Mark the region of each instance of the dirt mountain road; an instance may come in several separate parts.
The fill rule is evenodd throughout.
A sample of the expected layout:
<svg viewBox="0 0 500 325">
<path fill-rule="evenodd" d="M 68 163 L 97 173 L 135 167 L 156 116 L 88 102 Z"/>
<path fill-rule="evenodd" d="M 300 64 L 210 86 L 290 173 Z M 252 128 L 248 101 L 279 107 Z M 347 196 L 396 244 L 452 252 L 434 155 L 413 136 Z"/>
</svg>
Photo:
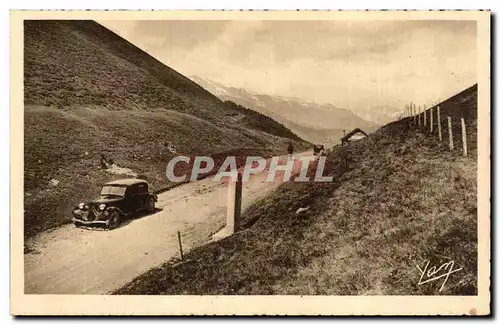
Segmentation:
<svg viewBox="0 0 500 325">
<path fill-rule="evenodd" d="M 38 235 L 29 240 L 27 244 L 34 251 L 25 255 L 25 294 L 105 294 L 121 287 L 137 276 L 179 254 L 177 231 L 181 232 L 184 252 L 201 245 L 211 240 L 211 236 L 225 225 L 227 204 L 227 185 L 214 182 L 212 177 L 186 184 L 159 195 L 157 205 L 160 212 L 135 219 L 112 231 L 95 231 L 76 228 L 71 224 Z M 279 182 L 265 182 L 268 172 L 264 172 L 251 176 L 248 182 L 243 182 L 243 210 L 258 199 L 266 196 L 279 186 Z M 299 155 L 313 155 L 310 151 Z"/>
</svg>

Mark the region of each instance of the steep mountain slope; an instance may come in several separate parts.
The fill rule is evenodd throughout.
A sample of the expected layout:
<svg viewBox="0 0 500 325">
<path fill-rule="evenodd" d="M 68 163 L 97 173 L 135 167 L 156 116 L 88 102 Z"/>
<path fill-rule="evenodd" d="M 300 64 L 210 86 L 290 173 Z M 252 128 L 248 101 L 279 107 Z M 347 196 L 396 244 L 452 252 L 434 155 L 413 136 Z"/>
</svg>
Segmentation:
<svg viewBox="0 0 500 325">
<path fill-rule="evenodd" d="M 328 158 L 327 171 L 334 177 L 331 183 L 286 183 L 275 194 L 250 207 L 243 217 L 243 231 L 221 241 L 197 248 L 185 255 L 182 263 L 171 261 L 142 275 L 116 293 L 121 294 L 263 295 L 276 294 L 311 295 L 477 295 L 477 84 L 440 104 L 442 124 L 450 115 L 455 119 L 454 128 L 461 124 L 459 117 L 465 117 L 468 133 L 469 156 L 463 158 L 461 150 L 449 151 L 446 141 L 439 143 L 437 135 L 416 127 L 410 118 L 388 124 L 364 139 L 345 146 L 337 146 Z M 428 262 L 429 273 L 441 278 L 418 284 L 421 274 L 417 266 L 423 270 Z M 453 270 L 458 270 L 445 279 L 443 269 L 451 266 Z M 307 206 L 308 210 L 297 215 L 297 209 Z"/>
<path fill-rule="evenodd" d="M 135 46 L 93 21 L 24 21 L 24 81 L 25 127 L 24 131 L 25 167 L 25 228 L 27 236 L 67 221 L 73 206 L 96 195 L 101 183 L 108 180 L 142 174 L 157 188 L 168 185 L 165 175 L 165 164 L 175 155 L 166 144 L 173 145 L 179 155 L 216 154 L 220 156 L 229 150 L 248 148 L 261 154 L 284 150 L 289 140 L 293 139 L 299 149 L 304 143 L 286 128 L 267 117 L 259 115 L 259 123 L 255 123 L 255 114 L 243 109 L 237 109 L 223 102 L 192 81 L 166 66 Z M 108 170 L 100 169 L 99 158 L 101 154 L 111 158 L 119 168 Z"/>
<path fill-rule="evenodd" d="M 377 127 L 375 123 L 364 120 L 349 110 L 338 108 L 330 104 L 320 104 L 308 102 L 297 98 L 291 98 L 258 94 L 252 92 L 244 89 L 232 87 L 227 87 L 210 79 L 197 76 L 190 76 L 190 78 L 202 86 L 216 96 L 224 100 L 229 100 L 241 105 L 251 108 L 278 121 L 303 138 L 311 142 L 324 143 L 330 145 L 335 143 L 339 143 L 339 139 L 343 134 L 343 130 L 349 131 L 358 127 L 368 132 L 374 131 Z"/>
</svg>

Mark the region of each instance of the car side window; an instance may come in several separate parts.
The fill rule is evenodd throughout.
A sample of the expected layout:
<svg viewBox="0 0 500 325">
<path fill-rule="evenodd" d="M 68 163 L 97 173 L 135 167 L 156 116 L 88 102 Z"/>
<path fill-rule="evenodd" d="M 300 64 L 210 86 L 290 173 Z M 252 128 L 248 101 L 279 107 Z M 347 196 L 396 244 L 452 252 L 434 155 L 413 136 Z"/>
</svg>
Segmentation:
<svg viewBox="0 0 500 325">
<path fill-rule="evenodd" d="M 148 188 L 147 184 L 143 183 L 142 184 L 138 184 L 138 194 L 144 194 L 148 192 Z"/>
<path fill-rule="evenodd" d="M 134 185 L 132 185 L 127 188 L 127 195 L 130 196 L 134 196 L 138 194 L 138 188 L 136 184 Z"/>
</svg>

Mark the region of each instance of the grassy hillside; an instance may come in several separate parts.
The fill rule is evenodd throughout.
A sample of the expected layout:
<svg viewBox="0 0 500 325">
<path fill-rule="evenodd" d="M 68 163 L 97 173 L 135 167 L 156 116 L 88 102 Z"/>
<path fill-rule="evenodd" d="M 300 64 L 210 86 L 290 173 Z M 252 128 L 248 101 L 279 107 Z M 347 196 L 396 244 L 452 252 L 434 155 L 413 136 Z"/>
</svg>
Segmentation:
<svg viewBox="0 0 500 325">
<path fill-rule="evenodd" d="M 241 113 L 245 116 L 239 121 L 244 124 L 254 129 L 263 131 L 270 134 L 287 138 L 298 141 L 302 141 L 299 137 L 286 127 L 282 124 L 263 114 L 253 110 L 237 104 L 231 101 L 225 101 L 225 104 L 236 112 L 235 115 L 241 115 L 237 113 Z"/>
<path fill-rule="evenodd" d="M 164 144 L 173 144 L 178 153 L 191 156 L 197 154 L 220 154 L 240 148 L 251 148 L 252 154 L 270 154 L 284 151 L 291 136 L 299 149 L 308 145 L 282 126 L 266 119 L 268 128 L 257 127 L 251 112 L 239 110 L 213 96 L 195 83 L 161 63 L 133 45 L 93 21 L 24 21 L 24 85 L 25 121 L 24 136 L 25 234 L 29 236 L 69 221 L 70 212 L 74 205 L 97 196 L 101 183 L 118 178 L 131 177 L 125 174 L 114 174 L 100 168 L 99 159 L 101 154 L 111 157 L 116 165 L 130 173 L 145 175 L 156 189 L 170 185 L 164 175 L 166 164 L 174 155 Z"/>
<path fill-rule="evenodd" d="M 477 158 L 476 132 L 477 88 L 473 87 L 440 104 L 445 115 L 466 116 L 468 128 L 469 157 L 462 157 L 460 149 L 450 153 L 444 143 L 414 127 L 409 119 L 391 123 L 364 139 L 344 147 L 337 146 L 328 158 L 328 173 L 334 176 L 333 183 L 286 183 L 273 195 L 253 205 L 243 216 L 243 231 L 221 241 L 197 248 L 186 255 L 185 262 L 171 261 L 142 275 L 121 289 L 115 294 L 226 294 L 363 295 L 477 295 Z M 455 261 L 455 269 L 463 269 L 451 275 L 441 291 L 442 279 L 419 285 L 420 274 L 416 264 L 423 269 L 426 262 L 437 268 L 448 261 Z M 297 208 L 310 206 L 309 211 L 296 215 Z"/>
</svg>

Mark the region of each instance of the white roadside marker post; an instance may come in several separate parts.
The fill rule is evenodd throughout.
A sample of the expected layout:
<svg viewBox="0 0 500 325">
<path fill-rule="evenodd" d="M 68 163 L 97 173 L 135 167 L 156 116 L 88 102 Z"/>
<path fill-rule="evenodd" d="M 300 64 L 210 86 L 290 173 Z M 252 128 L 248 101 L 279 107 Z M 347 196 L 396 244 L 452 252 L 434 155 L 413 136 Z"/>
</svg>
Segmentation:
<svg viewBox="0 0 500 325">
<path fill-rule="evenodd" d="M 238 172 L 237 181 L 233 181 L 231 177 L 228 183 L 228 197 L 227 216 L 226 227 L 230 232 L 231 234 L 239 230 L 241 214 L 242 192 L 242 174 Z"/>
</svg>

